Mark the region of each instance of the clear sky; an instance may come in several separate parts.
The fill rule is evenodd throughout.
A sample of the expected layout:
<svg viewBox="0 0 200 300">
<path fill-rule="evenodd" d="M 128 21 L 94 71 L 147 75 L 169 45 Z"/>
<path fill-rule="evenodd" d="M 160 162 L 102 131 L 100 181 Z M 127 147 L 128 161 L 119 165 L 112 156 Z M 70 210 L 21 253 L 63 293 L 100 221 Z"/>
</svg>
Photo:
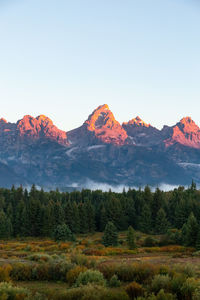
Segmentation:
<svg viewBox="0 0 200 300">
<path fill-rule="evenodd" d="M 79 126 L 95 108 L 101 104 L 107 103 L 117 119 L 121 122 L 126 121 L 138 115 L 145 121 L 160 128 L 165 124 L 172 125 L 185 116 L 191 116 L 200 126 L 200 9 L 199 0 L 64 0 L 0 0 L 0 116 L 10 121 L 16 121 L 26 114 L 36 115 L 44 114 L 50 117 L 60 129 L 68 130 Z"/>
</svg>

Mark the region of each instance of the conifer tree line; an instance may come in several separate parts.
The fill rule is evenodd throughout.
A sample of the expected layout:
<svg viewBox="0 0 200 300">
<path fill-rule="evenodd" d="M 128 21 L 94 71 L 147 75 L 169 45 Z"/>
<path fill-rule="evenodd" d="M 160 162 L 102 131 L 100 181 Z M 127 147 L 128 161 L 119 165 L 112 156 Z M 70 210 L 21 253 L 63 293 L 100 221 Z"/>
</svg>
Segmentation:
<svg viewBox="0 0 200 300">
<path fill-rule="evenodd" d="M 200 248 L 200 191 L 196 189 L 196 185 L 194 183 L 187 189 L 181 187 L 168 192 L 161 191 L 158 187 L 153 193 L 147 185 L 143 190 L 130 189 L 121 193 L 116 193 L 111 191 L 107 192 L 86 190 L 69 192 L 49 191 L 39 190 L 33 185 L 29 192 L 21 187 L 8 189 L 0 188 L 0 238 L 19 237 L 51 237 L 57 226 L 64 224 L 68 227 L 73 234 L 86 233 L 92 233 L 96 231 L 104 231 L 108 222 L 112 222 L 118 230 L 127 230 L 130 226 L 137 230 L 145 233 L 158 234 L 165 234 L 170 229 L 176 229 L 181 230 L 187 241 L 182 241 L 194 246 L 198 239 Z M 181 238 L 177 235 L 177 241 Z"/>
</svg>

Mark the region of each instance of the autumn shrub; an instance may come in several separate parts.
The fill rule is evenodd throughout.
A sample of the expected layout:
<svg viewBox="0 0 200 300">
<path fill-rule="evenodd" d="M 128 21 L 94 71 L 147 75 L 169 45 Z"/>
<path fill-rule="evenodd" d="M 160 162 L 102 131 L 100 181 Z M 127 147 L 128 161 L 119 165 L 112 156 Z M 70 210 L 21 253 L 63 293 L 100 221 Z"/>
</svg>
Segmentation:
<svg viewBox="0 0 200 300">
<path fill-rule="evenodd" d="M 171 280 L 169 276 L 170 275 L 161 275 L 159 274 L 155 276 L 154 277 L 152 281 L 151 288 L 153 292 L 158 293 L 162 288 L 165 292 L 168 291 L 169 291 L 170 285 L 170 280 Z"/>
<path fill-rule="evenodd" d="M 54 241 L 50 240 L 41 240 L 43 241 L 39 241 L 38 244 L 40 247 L 46 247 L 52 245 L 56 244 L 55 243 Z"/>
<path fill-rule="evenodd" d="M 59 243 L 59 249 L 62 250 L 68 250 L 70 248 L 71 244 L 70 242 L 63 242 Z"/>
<path fill-rule="evenodd" d="M 41 262 L 47 262 L 52 260 L 52 256 L 51 256 L 47 254 L 35 254 L 28 256 L 27 259 L 32 261 Z"/>
<path fill-rule="evenodd" d="M 79 242 L 80 244 L 88 247 L 89 246 L 92 244 L 91 240 L 84 239 Z"/>
<path fill-rule="evenodd" d="M 71 255 L 71 259 L 72 263 L 74 263 L 81 266 L 86 266 L 88 262 L 88 257 L 86 255 L 78 253 L 74 253 Z"/>
<path fill-rule="evenodd" d="M 24 299 L 27 300 L 48 300 L 46 296 L 43 294 L 41 294 L 37 292 L 34 294 L 30 294 Z"/>
<path fill-rule="evenodd" d="M 184 274 L 176 273 L 175 273 L 171 281 L 170 286 L 171 292 L 177 296 L 178 297 L 176 298 L 181 300 L 182 294 L 182 287 L 184 284 L 186 280 L 186 276 Z"/>
<path fill-rule="evenodd" d="M 17 264 L 13 264 L 12 267 L 11 274 L 10 274 L 12 279 L 15 281 L 27 281 L 32 280 L 32 265 L 27 264 L 23 263 L 15 263 Z"/>
<path fill-rule="evenodd" d="M 161 289 L 155 298 L 157 300 L 176 300 L 176 297 L 170 293 L 166 293 L 162 288 L 162 291 Z"/>
<path fill-rule="evenodd" d="M 51 273 L 49 271 L 49 264 L 45 263 L 43 264 L 36 264 L 32 266 L 32 280 L 41 281 L 49 280 L 50 282 L 51 278 Z"/>
<path fill-rule="evenodd" d="M 135 269 L 135 281 L 139 282 L 140 283 L 147 282 L 151 280 L 156 274 L 159 274 L 159 266 L 153 265 L 154 264 L 144 263 L 136 263 L 131 266 Z"/>
<path fill-rule="evenodd" d="M 83 251 L 85 255 L 102 256 L 105 255 L 105 251 L 104 253 L 103 249 L 88 248 L 87 249 L 83 249 L 85 250 Z"/>
<path fill-rule="evenodd" d="M 85 300 L 127 300 L 129 299 L 127 294 L 123 291 L 116 290 L 111 290 L 99 285 L 89 284 L 82 286 L 78 287 L 66 290 L 67 291 L 58 291 L 54 294 L 52 295 L 52 299 L 57 300 Z"/>
<path fill-rule="evenodd" d="M 101 299 L 102 300 L 129 300 L 129 298 L 126 292 L 125 291 L 115 290 L 107 290 L 107 292 L 105 294 Z"/>
<path fill-rule="evenodd" d="M 164 275 L 171 274 L 172 272 L 172 271 L 168 266 L 164 265 L 160 265 L 159 268 L 159 274 Z"/>
<path fill-rule="evenodd" d="M 114 263 L 110 264 L 104 263 L 103 264 L 99 264 L 98 266 L 98 270 L 102 273 L 103 273 L 104 277 L 108 280 L 110 280 L 112 276 L 116 274 L 119 268 L 119 264 L 112 264 Z"/>
<path fill-rule="evenodd" d="M 189 264 L 188 262 L 188 264 L 181 266 L 183 265 L 175 265 L 174 268 L 176 271 L 177 272 L 184 274 L 187 277 L 195 277 L 195 268 L 193 264 Z"/>
<path fill-rule="evenodd" d="M 183 284 L 181 288 L 181 290 L 182 300 L 193 300 L 193 296 L 195 293 L 195 292 L 199 286 L 198 280 L 197 282 L 194 278 L 188 278 Z"/>
<path fill-rule="evenodd" d="M 64 260 L 60 260 L 59 262 L 54 261 L 50 263 L 47 264 L 47 270 L 48 268 L 47 274 L 47 278 L 49 278 L 49 280 L 56 281 L 64 281 L 66 280 L 66 276 L 67 272 L 73 268 L 74 266 L 74 264 L 69 261 Z M 41 268 L 42 266 L 40 265 L 39 267 Z M 39 278 L 38 280 L 40 280 Z"/>
<path fill-rule="evenodd" d="M 109 287 L 119 287 L 121 284 L 120 280 L 118 279 L 117 275 L 113 275 L 110 280 L 109 283 Z"/>
<path fill-rule="evenodd" d="M 26 299 L 29 295 L 29 291 L 27 289 L 19 287 L 16 287 L 9 283 L 3 282 L 1 283 L 0 284 L 0 299 L 5 300 L 22 300 Z"/>
<path fill-rule="evenodd" d="M 197 251 L 193 253 L 192 252 L 192 256 L 199 257 L 200 257 L 200 250 Z"/>
<path fill-rule="evenodd" d="M 151 279 L 154 275 L 159 274 L 159 266 L 151 265 L 153 264 L 140 263 L 128 264 L 124 263 L 118 264 L 109 264 L 103 263 L 98 266 L 98 269 L 103 273 L 105 278 L 109 280 L 112 276 L 116 274 L 121 281 L 126 282 L 136 281 L 140 283 L 142 283 L 151 280 Z"/>
<path fill-rule="evenodd" d="M 102 248 L 98 249 L 94 248 L 88 248 L 83 250 L 83 253 L 86 255 L 103 256 L 124 255 L 122 254 L 136 254 L 138 253 L 138 249 L 131 250 L 127 249 L 112 247 L 105 247 L 107 248 Z"/>
<path fill-rule="evenodd" d="M 0 282 L 9 282 L 11 280 L 10 275 L 10 274 L 12 270 L 12 266 L 8 264 L 1 266 L 0 267 Z"/>
<path fill-rule="evenodd" d="M 200 287 L 197 287 L 197 288 L 193 294 L 193 298 L 191 299 L 195 300 L 199 300 L 200 298 Z"/>
<path fill-rule="evenodd" d="M 52 298 L 55 300 L 84 300 L 98 300 L 102 299 L 102 295 L 106 294 L 105 293 L 105 291 L 104 287 L 99 286 L 87 285 L 88 286 L 83 286 L 66 290 L 67 291 L 55 291 L 57 292 L 52 294 Z"/>
<path fill-rule="evenodd" d="M 23 250 L 29 252 L 33 249 L 32 248 L 31 245 L 27 245 L 25 249 Z"/>
<path fill-rule="evenodd" d="M 78 265 L 76 266 L 67 272 L 66 277 L 66 281 L 71 285 L 75 283 L 80 273 L 84 272 L 88 269 L 84 266 L 80 266 Z"/>
<path fill-rule="evenodd" d="M 86 285 L 90 283 L 92 283 L 98 285 L 105 286 L 106 281 L 105 280 L 102 273 L 97 270 L 87 270 L 87 271 L 80 273 L 76 281 L 75 285 L 78 287 L 82 285 Z"/>
<path fill-rule="evenodd" d="M 53 261 L 53 260 L 47 263 L 38 263 L 32 264 L 18 263 L 13 265 L 13 269 L 11 271 L 11 278 L 16 281 L 26 281 L 35 280 L 40 281 L 44 280 L 55 281 L 65 281 L 67 272 L 73 268 L 74 264 L 66 260 Z"/>
<path fill-rule="evenodd" d="M 135 299 L 143 295 L 144 291 L 142 286 L 136 282 L 133 282 L 129 284 L 126 288 L 126 292 L 131 300 L 134 299 Z"/>
<path fill-rule="evenodd" d="M 144 240 L 143 242 L 143 246 L 146 247 L 154 247 L 157 243 L 157 241 L 153 238 L 151 236 L 147 236 Z"/>
</svg>

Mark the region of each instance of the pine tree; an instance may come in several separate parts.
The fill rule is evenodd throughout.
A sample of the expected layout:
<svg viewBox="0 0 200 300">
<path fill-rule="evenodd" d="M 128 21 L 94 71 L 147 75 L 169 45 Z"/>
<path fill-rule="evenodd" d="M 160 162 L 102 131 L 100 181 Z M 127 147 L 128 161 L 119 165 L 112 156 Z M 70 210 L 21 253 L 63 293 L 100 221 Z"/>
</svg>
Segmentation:
<svg viewBox="0 0 200 300">
<path fill-rule="evenodd" d="M 72 232 L 73 230 L 73 210 L 72 203 L 71 201 L 67 201 L 66 205 L 64 207 L 65 222 L 68 227 L 69 227 Z"/>
<path fill-rule="evenodd" d="M 90 233 L 93 233 L 95 230 L 95 213 L 94 208 L 90 201 L 88 199 L 85 204 L 84 203 L 87 214 L 87 217 L 88 229 Z"/>
<path fill-rule="evenodd" d="M 80 223 L 80 232 L 83 233 L 88 233 L 89 230 L 88 225 L 87 213 L 85 204 L 84 203 L 80 203 L 79 205 L 79 209 Z"/>
<path fill-rule="evenodd" d="M 187 224 L 186 223 L 182 226 L 181 233 L 181 241 L 183 245 L 186 245 L 187 243 Z"/>
<path fill-rule="evenodd" d="M 44 237 L 52 236 L 52 228 L 53 228 L 52 226 L 51 211 L 50 205 L 48 205 L 43 207 L 42 220 L 42 224 L 43 224 L 42 228 L 42 232 L 41 232 Z"/>
<path fill-rule="evenodd" d="M 108 246 L 116 246 L 118 243 L 118 235 L 117 230 L 115 226 L 112 222 L 108 222 L 105 228 L 104 234 L 102 239 L 102 243 L 107 247 Z"/>
<path fill-rule="evenodd" d="M 198 232 L 196 240 L 196 250 L 199 251 L 200 251 L 200 229 L 199 227 Z"/>
<path fill-rule="evenodd" d="M 106 208 L 107 216 L 109 216 L 108 220 L 109 219 L 118 229 L 121 229 L 120 226 L 122 215 L 122 211 L 121 204 L 119 200 L 120 199 L 118 199 L 111 197 L 112 198 L 108 200 Z"/>
<path fill-rule="evenodd" d="M 161 208 L 160 209 L 157 214 L 156 219 L 155 226 L 156 224 L 155 228 L 155 232 L 159 234 L 163 234 L 167 232 L 168 228 L 168 222 L 167 220 L 165 211 Z"/>
<path fill-rule="evenodd" d="M 80 231 L 80 223 L 79 210 L 77 205 L 76 202 L 73 202 L 72 208 L 73 214 L 72 223 L 71 221 L 72 227 L 72 232 L 77 233 L 81 232 Z"/>
<path fill-rule="evenodd" d="M 17 206 L 16 210 L 15 225 L 13 229 L 14 229 L 14 234 L 15 236 L 20 235 L 22 235 L 21 228 L 22 230 L 22 224 L 21 222 L 22 218 L 22 214 L 25 206 L 23 200 L 20 200 Z"/>
<path fill-rule="evenodd" d="M 152 220 L 154 224 L 152 225 L 156 225 L 156 219 L 158 212 L 162 206 L 164 200 L 163 197 L 163 192 L 158 188 L 157 188 L 154 194 L 154 196 L 152 200 L 151 207 L 152 216 Z"/>
<path fill-rule="evenodd" d="M 150 207 L 146 204 L 145 204 L 142 210 L 140 218 L 140 224 L 139 228 L 142 232 L 147 233 L 151 232 L 151 212 Z"/>
<path fill-rule="evenodd" d="M 108 220 L 105 207 L 104 204 L 102 208 L 101 207 L 100 216 L 100 231 L 104 231 L 106 225 Z"/>
<path fill-rule="evenodd" d="M 57 241 L 73 241 L 75 240 L 75 236 L 74 236 L 69 228 L 66 224 L 61 224 L 63 225 L 59 225 L 55 228 L 54 235 L 54 239 Z"/>
<path fill-rule="evenodd" d="M 132 250 L 136 248 L 135 239 L 135 234 L 134 229 L 130 226 L 129 226 L 127 234 L 127 243 L 130 250 Z"/>
<path fill-rule="evenodd" d="M 174 212 L 175 218 L 175 224 L 176 228 L 180 229 L 181 227 L 182 229 L 183 224 L 187 222 L 188 215 L 186 206 L 186 202 L 185 201 L 181 199 L 181 200 L 177 205 Z"/>
<path fill-rule="evenodd" d="M 30 234 L 29 229 L 28 223 L 29 225 L 27 210 L 25 206 L 22 212 L 21 219 L 21 235 L 22 237 L 27 236 L 31 235 Z"/>
<path fill-rule="evenodd" d="M 7 218 L 6 224 L 7 230 L 7 237 L 10 238 L 12 236 L 13 230 L 12 224 L 10 218 Z"/>
<path fill-rule="evenodd" d="M 134 200 L 129 198 L 128 200 L 127 198 L 127 211 L 128 223 L 130 225 L 134 228 L 136 227 L 136 215 L 135 204 Z"/>
<path fill-rule="evenodd" d="M 9 238 L 11 236 L 12 232 L 12 225 L 9 218 L 7 218 L 7 217 L 3 210 L 1 210 L 0 213 L 0 238 Z"/>
<path fill-rule="evenodd" d="M 196 246 L 197 237 L 199 230 L 199 226 L 197 221 L 193 213 L 192 212 L 188 218 L 186 225 L 186 245 L 189 246 Z"/>
<path fill-rule="evenodd" d="M 56 223 L 56 225 L 60 225 L 64 223 L 64 212 L 60 202 L 57 201 L 54 206 L 54 215 Z"/>
</svg>

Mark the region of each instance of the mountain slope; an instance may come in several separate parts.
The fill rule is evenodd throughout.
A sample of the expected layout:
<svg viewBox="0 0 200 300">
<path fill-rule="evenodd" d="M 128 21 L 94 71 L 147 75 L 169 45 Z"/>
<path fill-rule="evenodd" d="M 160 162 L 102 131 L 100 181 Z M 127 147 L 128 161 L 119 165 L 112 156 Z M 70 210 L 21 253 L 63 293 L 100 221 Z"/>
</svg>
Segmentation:
<svg viewBox="0 0 200 300">
<path fill-rule="evenodd" d="M 116 121 L 113 114 L 110 110 L 107 104 L 100 106 L 96 109 L 93 112 L 88 118 L 82 126 L 68 133 L 69 139 L 75 143 L 81 143 L 80 139 L 82 140 L 82 144 L 103 143 L 107 144 L 111 144 L 120 146 L 125 144 L 128 137 L 127 133 L 123 128 L 118 121 Z"/>
<path fill-rule="evenodd" d="M 115 118 L 109 107 L 105 104 L 98 107 L 79 128 L 66 132 L 58 129 L 48 117 L 41 115 L 35 118 L 29 115 L 25 116 L 16 123 L 9 123 L 4 119 L 0 119 L 0 186 L 9 186 L 13 184 L 22 184 L 26 185 L 35 184 L 50 188 L 72 186 L 84 186 L 88 182 L 98 182 L 118 185 L 139 186 L 149 184 L 157 185 L 161 183 L 178 184 L 190 184 L 192 179 L 200 184 L 200 128 L 188 117 L 183 119 L 172 127 L 165 126 L 160 131 L 137 117 L 121 125 Z"/>
<path fill-rule="evenodd" d="M 169 137 L 164 141 L 166 146 L 168 147 L 176 143 L 178 143 L 188 147 L 200 149 L 200 129 L 196 124 L 190 117 L 185 117 L 187 118 L 184 118 L 169 130 Z"/>
<path fill-rule="evenodd" d="M 132 143 L 136 145 L 149 146 L 154 145 L 160 142 L 161 142 L 161 138 L 160 131 L 154 127 L 149 124 L 145 123 L 141 118 L 137 116 L 137 117 L 133 119 L 128 122 L 124 122 L 122 125 Z"/>
</svg>

